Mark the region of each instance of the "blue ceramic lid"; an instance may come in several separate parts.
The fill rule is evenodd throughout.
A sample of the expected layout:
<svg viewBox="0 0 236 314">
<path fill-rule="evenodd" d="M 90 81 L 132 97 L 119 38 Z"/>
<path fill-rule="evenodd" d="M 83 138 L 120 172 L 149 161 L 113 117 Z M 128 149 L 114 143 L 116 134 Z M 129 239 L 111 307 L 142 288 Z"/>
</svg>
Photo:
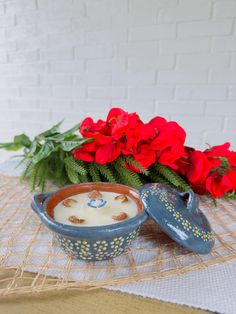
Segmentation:
<svg viewBox="0 0 236 314">
<path fill-rule="evenodd" d="M 146 211 L 151 217 L 161 228 L 168 235 L 176 242 L 192 251 L 202 254 L 206 254 L 210 252 L 214 245 L 214 239 L 209 222 L 199 208 L 199 197 L 191 190 L 181 193 L 163 184 L 155 183 L 143 185 L 139 192 L 142 203 Z"/>
</svg>

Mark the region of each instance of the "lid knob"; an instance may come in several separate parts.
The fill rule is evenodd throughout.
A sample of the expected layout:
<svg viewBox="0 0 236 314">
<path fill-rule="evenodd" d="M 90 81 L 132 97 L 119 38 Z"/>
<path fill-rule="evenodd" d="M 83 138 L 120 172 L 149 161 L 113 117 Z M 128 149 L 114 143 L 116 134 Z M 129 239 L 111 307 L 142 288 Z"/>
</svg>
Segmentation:
<svg viewBox="0 0 236 314">
<path fill-rule="evenodd" d="M 184 192 L 180 192 L 176 191 L 180 196 L 184 198 L 184 197 L 188 195 L 187 204 L 187 209 L 192 212 L 196 211 L 197 209 L 198 211 L 199 203 L 199 196 L 195 194 L 194 193 L 192 190 L 188 190 Z"/>
</svg>

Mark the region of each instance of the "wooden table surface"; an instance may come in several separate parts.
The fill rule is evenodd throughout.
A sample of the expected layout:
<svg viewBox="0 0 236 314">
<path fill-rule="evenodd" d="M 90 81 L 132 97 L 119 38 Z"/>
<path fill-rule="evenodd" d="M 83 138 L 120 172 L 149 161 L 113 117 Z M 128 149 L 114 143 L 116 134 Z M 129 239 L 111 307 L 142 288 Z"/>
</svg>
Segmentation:
<svg viewBox="0 0 236 314">
<path fill-rule="evenodd" d="M 176 305 L 171 303 L 162 302 L 147 298 L 140 297 L 124 293 L 110 291 L 103 289 L 99 289 L 85 292 L 77 291 L 67 291 L 56 293 L 45 293 L 37 296 L 13 297 L 0 300 L 0 313 L 5 314 L 41 314 L 48 313 L 53 314 L 54 312 L 57 314 L 72 314 L 76 313 L 85 314 L 122 314 L 131 314 L 135 313 L 140 314 L 158 313 L 165 314 L 203 314 L 208 312 L 183 306 Z"/>
<path fill-rule="evenodd" d="M 19 296 L 14 296 L 5 297 L 0 299 L 0 314 L 46 314 L 44 313 L 68 314 L 78 313 L 83 314 L 122 314 L 131 314 L 135 313 L 140 314 L 158 313 L 163 314 L 203 314 L 208 312 L 184 306 L 180 306 L 175 304 L 163 302 L 151 299 L 124 293 L 106 290 L 107 289 L 98 289 L 90 291 L 70 290 L 44 292 L 39 294 Z M 1 272 L 1 278 L 5 277 L 3 269 Z"/>
</svg>

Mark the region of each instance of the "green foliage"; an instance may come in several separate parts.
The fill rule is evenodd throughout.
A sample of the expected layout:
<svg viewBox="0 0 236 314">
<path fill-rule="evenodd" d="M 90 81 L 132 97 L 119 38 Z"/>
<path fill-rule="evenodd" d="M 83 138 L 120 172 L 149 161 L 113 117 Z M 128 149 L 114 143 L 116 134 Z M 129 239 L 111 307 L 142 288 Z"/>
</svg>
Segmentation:
<svg viewBox="0 0 236 314">
<path fill-rule="evenodd" d="M 102 181 L 101 177 L 99 173 L 99 171 L 95 164 L 96 163 L 91 162 L 90 164 L 89 162 L 89 173 L 93 182 L 100 182 Z"/>
<path fill-rule="evenodd" d="M 150 183 L 150 178 L 142 174 L 139 174 L 139 177 L 142 183 L 142 185 L 144 185 Z"/>
<path fill-rule="evenodd" d="M 70 156 L 64 159 L 66 166 L 70 168 L 75 172 L 81 175 L 82 175 L 82 176 L 87 174 L 87 171 L 86 166 L 80 163 L 80 164 L 76 162 L 72 156 Z"/>
<path fill-rule="evenodd" d="M 88 175 L 83 175 L 79 177 L 81 183 L 84 183 L 92 181 Z"/>
<path fill-rule="evenodd" d="M 185 191 L 191 188 L 186 182 L 186 181 L 179 176 L 179 175 L 169 168 L 168 167 L 158 163 L 156 163 L 155 166 L 154 166 L 158 173 L 168 182 L 176 188 L 182 191 Z"/>
<path fill-rule="evenodd" d="M 63 151 L 67 151 L 69 152 L 78 147 L 78 141 L 76 140 L 68 140 L 70 141 L 65 141 L 61 143 L 61 148 Z M 82 145 L 84 143 L 88 142 L 88 139 L 81 139 L 80 141 L 80 145 Z"/>
<path fill-rule="evenodd" d="M 27 153 L 27 157 L 30 158 L 34 156 L 34 154 L 39 147 L 40 150 L 39 145 L 38 143 L 35 139 L 31 144 Z"/>
<path fill-rule="evenodd" d="M 212 197 L 212 202 L 214 207 L 217 207 L 217 200 L 213 198 Z"/>
<path fill-rule="evenodd" d="M 77 172 L 66 163 L 65 165 L 66 173 L 70 182 L 75 183 L 73 184 L 80 183 L 79 177 Z"/>
<path fill-rule="evenodd" d="M 150 172 L 145 169 L 135 160 L 134 159 L 132 156 L 126 156 L 125 158 L 125 162 L 130 165 L 139 170 L 140 172 L 141 173 L 147 176 L 148 176 L 149 173 Z"/>
<path fill-rule="evenodd" d="M 38 182 L 39 184 L 40 178 L 38 176 L 39 170 L 41 165 L 40 163 L 36 165 L 35 165 L 32 170 L 31 177 L 31 191 L 34 191 L 38 185 L 39 188 Z"/>
<path fill-rule="evenodd" d="M 39 167 L 37 172 L 37 176 L 35 186 L 33 189 L 34 190 L 36 186 L 38 186 L 42 192 L 43 190 L 44 192 L 46 178 L 47 174 L 48 165 L 48 161 L 46 158 L 43 162 L 39 163 L 38 162 Z"/>
<path fill-rule="evenodd" d="M 39 140 L 52 137 L 56 137 L 55 136 L 60 134 L 59 129 L 61 125 L 63 122 L 63 120 L 61 121 L 55 125 L 51 126 L 53 127 L 37 135 L 36 138 Z"/>
<path fill-rule="evenodd" d="M 75 161 L 72 156 L 70 156 L 64 159 L 65 165 L 66 170 L 69 181 L 73 183 L 81 183 L 90 181 L 89 177 L 88 176 L 88 168 L 85 162 L 81 161 Z"/>
<path fill-rule="evenodd" d="M 26 162 L 25 160 L 24 169 L 21 175 L 20 179 L 23 180 L 28 179 L 31 174 L 33 170 L 34 165 L 32 161 L 33 160 L 27 160 Z"/>
<path fill-rule="evenodd" d="M 66 141 L 70 141 L 75 139 L 76 137 L 77 139 L 77 135 L 73 133 L 76 132 L 78 129 L 79 131 L 80 124 L 81 123 L 75 125 L 75 126 L 68 130 L 62 133 L 59 132 L 58 134 L 54 135 L 54 139 L 59 142 Z M 84 140 L 82 137 L 81 140 Z"/>
<path fill-rule="evenodd" d="M 94 165 L 97 169 L 108 182 L 115 183 L 117 182 L 117 180 L 113 173 L 113 172 L 108 165 L 102 165 L 95 163 L 94 164 Z"/>
<path fill-rule="evenodd" d="M 104 182 L 119 183 L 138 188 L 149 182 L 157 182 L 169 185 L 181 191 L 189 190 L 190 186 L 182 178 L 169 168 L 158 163 L 152 165 L 148 171 L 141 166 L 132 156 L 121 156 L 111 163 L 105 165 L 101 165 L 95 162 L 85 162 L 81 160 L 74 160 L 71 151 L 92 140 L 79 137 L 76 132 L 79 128 L 79 124 L 64 132 L 59 131 L 62 121 L 47 130 L 39 134 L 31 141 L 27 135 L 23 134 L 14 137 L 13 142 L 0 144 L 0 148 L 11 150 L 24 149 L 24 157 L 20 163 L 25 165 L 21 177 L 22 180 L 30 180 L 32 190 L 39 188 L 44 191 L 46 178 L 52 180 L 59 186 L 71 183 L 79 183 L 92 181 L 97 182 Z M 127 168 L 127 164 L 137 169 L 140 173 L 133 172 Z M 228 165 L 222 159 L 222 171 L 226 169 Z M 236 198 L 236 194 L 231 194 L 226 197 Z"/>
<path fill-rule="evenodd" d="M 229 192 L 224 195 L 224 199 L 227 200 L 236 200 L 236 191 L 231 191 L 233 192 Z"/>
<path fill-rule="evenodd" d="M 78 183 L 88 179 L 86 165 L 84 166 L 79 162 L 74 161 L 70 151 L 75 148 L 79 148 L 82 144 L 92 140 L 79 137 L 75 132 L 79 129 L 79 123 L 72 128 L 62 133 L 58 130 L 62 123 L 62 121 L 37 136 L 32 141 L 24 134 L 15 136 L 13 142 L 0 144 L 0 147 L 8 150 L 16 150 L 24 148 L 24 157 L 19 164 L 24 164 L 24 170 L 21 176 L 22 181 L 28 179 L 31 181 L 31 187 L 34 191 L 38 186 L 42 191 L 44 188 L 46 179 L 52 179 L 57 184 Z M 82 179 L 80 180 L 80 175 Z"/>
<path fill-rule="evenodd" d="M 52 141 L 49 141 L 42 145 L 40 149 L 32 158 L 32 161 L 35 165 L 43 159 L 47 158 L 55 149 L 54 145 Z"/>
<path fill-rule="evenodd" d="M 120 157 L 115 161 L 113 162 L 113 166 L 116 172 L 118 178 L 118 182 L 124 184 L 129 185 L 133 187 L 138 188 L 142 186 L 143 185 L 141 180 L 138 174 L 127 169 L 125 163 L 125 159 L 121 157 Z"/>
<path fill-rule="evenodd" d="M 226 175 L 224 174 L 228 173 L 228 171 L 230 167 L 230 165 L 228 159 L 225 157 L 219 157 L 221 160 L 221 165 L 218 170 L 219 174 L 222 175 Z"/>
<path fill-rule="evenodd" d="M 54 162 L 51 166 L 51 171 L 53 172 L 55 180 L 60 180 L 60 179 L 62 175 L 65 170 L 65 168 L 64 157 L 60 156 L 56 153 L 54 153 L 52 157 L 52 161 Z"/>
<path fill-rule="evenodd" d="M 28 136 L 24 134 L 21 134 L 14 137 L 14 143 L 22 146 L 23 147 L 29 148 L 31 144 L 31 141 Z"/>
<path fill-rule="evenodd" d="M 6 150 L 10 151 L 14 151 L 18 150 L 22 148 L 29 148 L 31 144 L 29 137 L 24 134 L 21 134 L 14 137 L 13 142 L 9 143 L 0 143 L 0 148 L 6 149 Z"/>
<path fill-rule="evenodd" d="M 155 168 L 156 167 L 151 167 L 150 169 L 149 178 L 150 182 L 155 182 L 164 184 L 169 185 L 172 187 L 173 187 L 173 184 L 163 177 L 158 173 L 157 172 Z"/>
</svg>

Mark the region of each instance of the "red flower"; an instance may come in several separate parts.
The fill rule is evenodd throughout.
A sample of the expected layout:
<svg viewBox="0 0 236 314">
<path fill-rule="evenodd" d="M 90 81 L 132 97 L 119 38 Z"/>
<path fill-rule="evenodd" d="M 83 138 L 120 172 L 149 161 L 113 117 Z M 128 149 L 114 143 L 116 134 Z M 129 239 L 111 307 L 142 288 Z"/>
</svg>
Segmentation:
<svg viewBox="0 0 236 314">
<path fill-rule="evenodd" d="M 114 108 L 109 111 L 106 121 L 109 129 L 109 134 L 114 136 L 117 139 L 121 138 L 123 134 L 126 130 L 128 125 L 128 113 L 123 110 L 119 108 Z"/>
<path fill-rule="evenodd" d="M 208 175 L 211 170 L 216 167 L 220 166 L 221 162 L 219 159 L 213 159 L 212 157 L 210 161 L 203 152 L 199 151 L 195 151 L 191 153 L 189 158 L 190 164 L 187 168 L 187 177 L 190 182 L 194 184 L 202 184 L 205 182 Z"/>
<path fill-rule="evenodd" d="M 184 145 L 186 134 L 184 130 L 175 122 L 168 122 L 163 118 L 157 117 L 152 120 L 148 123 L 153 126 L 157 133 L 157 135 L 151 144 L 153 149 L 154 149 L 158 152 L 157 157 L 158 155 L 158 160 L 161 164 L 169 166 L 173 169 L 177 169 L 177 165 L 174 162 L 184 155 L 185 151 L 184 150 Z"/>
<path fill-rule="evenodd" d="M 100 164 L 104 164 L 108 162 L 111 162 L 118 158 L 119 154 L 120 156 L 122 144 L 119 142 L 113 142 L 111 137 L 106 137 L 106 139 L 100 140 L 100 139 L 93 141 L 95 142 L 87 143 L 83 144 L 81 148 L 74 149 L 72 152 L 73 155 L 75 160 L 79 159 L 87 162 L 91 162 L 95 161 Z M 102 141 L 105 144 L 101 144 Z"/>
<path fill-rule="evenodd" d="M 228 142 L 221 145 L 215 146 L 214 146 L 204 151 L 207 156 L 210 157 L 222 156 L 227 157 L 230 155 L 229 146 L 230 148 L 230 143 Z"/>
<path fill-rule="evenodd" d="M 229 178 L 228 174 L 222 176 L 217 172 L 215 172 L 209 176 L 206 181 L 206 190 L 210 193 L 213 198 L 220 197 L 220 198 L 224 196 L 225 193 L 230 191 L 231 189 L 232 191 L 232 183 Z"/>
<path fill-rule="evenodd" d="M 149 121 L 149 124 L 152 125 L 155 130 L 156 128 L 156 130 L 158 133 L 160 129 L 165 126 L 167 122 L 165 118 L 158 116 Z"/>
<path fill-rule="evenodd" d="M 220 166 L 221 162 L 219 159 L 209 158 L 202 152 L 200 151 L 194 151 L 189 154 L 189 164 L 186 169 L 186 175 L 188 180 L 191 184 L 196 192 L 200 194 L 204 194 L 205 192 L 205 186 L 206 180 L 209 174 L 212 169 L 217 167 Z"/>
<path fill-rule="evenodd" d="M 100 164 L 105 164 L 108 162 L 112 162 L 118 158 L 121 152 L 122 143 L 114 141 L 111 139 L 107 144 L 98 146 L 98 147 L 95 154 L 95 161 Z"/>
<path fill-rule="evenodd" d="M 205 150 L 204 154 L 205 154 L 208 160 L 217 160 L 218 164 L 215 168 L 213 172 L 210 174 L 206 180 L 206 187 L 207 191 L 211 194 L 213 198 L 219 197 L 223 197 L 225 193 L 226 193 L 232 190 L 236 190 L 236 174 L 235 170 L 236 162 L 236 153 L 229 150 L 230 143 L 225 143 L 225 144 L 214 146 L 209 149 Z"/>
<path fill-rule="evenodd" d="M 137 144 L 135 150 L 132 154 L 128 153 L 133 156 L 133 157 L 143 168 L 147 170 L 156 160 L 156 152 L 153 150 L 151 148 L 148 144 L 144 143 L 140 143 L 138 146 Z M 126 166 L 133 171 L 134 171 L 138 173 L 140 172 L 139 170 L 129 165 Z"/>
<path fill-rule="evenodd" d="M 109 130 L 109 134 L 111 135 L 117 140 L 121 139 L 129 130 L 134 130 L 137 126 L 138 123 L 142 123 L 139 117 L 136 113 L 133 113 L 129 114 L 123 110 L 119 108 L 112 108 L 108 114 L 107 119 L 107 123 Z"/>
<path fill-rule="evenodd" d="M 202 194 L 209 193 L 214 197 L 223 197 L 227 192 L 236 190 L 236 152 L 230 151 L 230 143 L 212 147 L 202 152 L 189 147 L 184 146 L 186 135 L 185 131 L 175 122 L 167 122 L 163 117 L 156 117 L 148 123 L 144 123 L 136 113 L 129 113 L 119 108 L 114 108 L 109 111 L 106 121 L 100 120 L 94 122 L 92 118 L 88 117 L 82 123 L 80 129 L 81 134 L 86 138 L 90 138 L 94 141 L 85 144 L 72 152 L 75 159 L 80 159 L 87 162 L 95 162 L 100 164 L 104 164 L 115 161 L 121 154 L 125 156 L 130 155 L 146 170 L 156 161 L 173 169 L 186 178 L 191 185 L 195 192 Z M 127 164 L 126 167 L 135 172 L 141 172 L 133 166 Z"/>
<path fill-rule="evenodd" d="M 150 166 L 152 164 L 156 161 L 157 155 L 155 150 L 152 146 L 152 141 L 157 134 L 157 133 L 152 126 L 148 124 L 144 124 L 137 116 L 131 115 L 130 118 L 129 126 L 123 138 L 124 145 L 121 152 L 125 155 L 132 155 L 133 157 L 143 168 L 147 170 Z M 128 168 L 136 172 L 140 172 L 139 170 L 129 165 Z"/>
<path fill-rule="evenodd" d="M 185 146 L 184 148 L 184 152 L 182 156 L 178 159 L 175 162 L 176 167 L 176 171 L 181 175 L 186 177 L 187 176 L 188 168 L 190 164 L 190 156 L 193 151 L 195 151 L 194 148 L 189 147 Z"/>
<path fill-rule="evenodd" d="M 213 147 L 203 152 L 197 151 L 190 152 L 189 157 L 189 165 L 186 169 L 186 175 L 188 180 L 191 184 L 196 193 L 203 194 L 209 192 L 213 198 L 219 197 L 223 197 L 225 193 L 236 189 L 236 171 L 234 170 L 234 166 L 230 165 L 229 160 L 233 155 L 234 153 L 228 150 L 229 146 L 229 143 L 225 143 L 225 144 Z"/>
<path fill-rule="evenodd" d="M 229 172 L 228 170 L 227 176 L 232 185 L 232 190 L 236 190 L 236 170 L 229 169 Z"/>
<path fill-rule="evenodd" d="M 218 146 L 214 146 L 209 149 L 205 150 L 206 155 L 210 157 L 216 157 L 214 156 L 222 157 L 226 157 L 230 165 L 236 167 L 236 152 L 231 151 L 229 150 L 230 144 L 231 143 L 227 142 L 223 144 Z"/>
<path fill-rule="evenodd" d="M 82 160 L 87 161 L 95 161 L 100 164 L 104 164 L 108 162 L 113 162 L 121 154 L 122 143 L 117 140 L 122 136 L 122 132 L 120 136 L 116 134 L 112 135 L 112 128 L 116 127 L 117 131 L 121 132 L 120 128 L 126 125 L 122 119 L 124 118 L 126 113 L 120 109 L 112 109 L 108 115 L 108 119 L 111 120 L 110 124 L 102 120 L 98 120 L 96 123 L 90 118 L 86 118 L 82 123 L 80 129 L 81 134 L 85 137 L 92 138 L 94 139 L 94 148 L 93 152 L 88 153 L 86 145 L 84 145 L 77 151 L 76 156 Z M 116 125 L 118 122 L 118 126 Z"/>
<path fill-rule="evenodd" d="M 136 161 L 146 169 L 153 163 L 156 161 L 156 154 L 149 144 L 150 139 L 152 139 L 156 134 L 153 127 L 147 124 L 144 124 L 136 113 L 129 114 L 123 110 L 118 108 L 113 108 L 109 113 L 107 118 L 107 122 L 109 127 L 109 131 L 115 140 L 118 140 L 123 144 L 119 147 L 122 147 L 122 154 L 127 155 L 132 155 Z M 139 169 L 132 168 L 133 171 L 139 172 Z"/>
<path fill-rule="evenodd" d="M 74 149 L 72 152 L 73 155 L 75 160 L 79 160 L 78 159 L 88 162 L 90 162 L 94 161 L 95 157 L 96 146 L 94 142 L 91 142 L 83 144 L 81 148 Z"/>
<path fill-rule="evenodd" d="M 230 155 L 227 157 L 229 164 L 235 168 L 236 168 L 236 152 L 231 151 Z"/>
<path fill-rule="evenodd" d="M 107 126 L 105 121 L 101 120 L 99 120 L 95 123 L 92 118 L 88 117 L 89 118 L 85 118 L 81 124 L 80 129 L 81 134 L 85 137 L 89 138 L 93 138 L 95 134 L 105 134 L 107 130 Z"/>
</svg>

